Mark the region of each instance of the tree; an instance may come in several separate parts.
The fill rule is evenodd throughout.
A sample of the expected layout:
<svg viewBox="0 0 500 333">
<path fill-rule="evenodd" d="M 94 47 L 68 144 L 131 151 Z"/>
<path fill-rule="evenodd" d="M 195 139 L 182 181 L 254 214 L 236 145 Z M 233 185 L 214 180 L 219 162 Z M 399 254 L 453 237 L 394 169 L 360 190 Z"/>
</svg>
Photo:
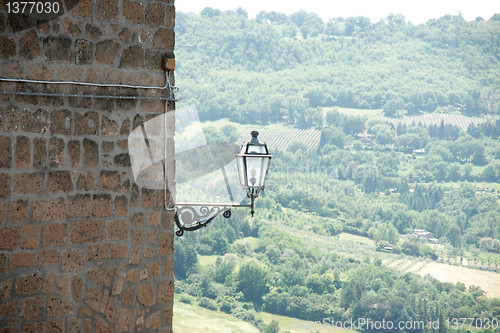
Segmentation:
<svg viewBox="0 0 500 333">
<path fill-rule="evenodd" d="M 188 241 L 179 240 L 175 242 L 174 261 L 174 274 L 177 279 L 184 279 L 190 275 L 191 273 L 195 271 L 197 266 L 198 260 L 197 252 L 192 243 Z"/>
<path fill-rule="evenodd" d="M 276 321 L 274 320 L 273 319 L 269 325 L 268 324 L 264 331 L 266 333 L 279 333 L 280 331 L 279 323 Z"/>
<path fill-rule="evenodd" d="M 237 274 L 237 285 L 236 287 L 237 291 L 241 291 L 245 297 L 246 300 L 256 303 L 260 303 L 262 300 L 262 296 L 267 293 L 267 270 L 259 264 L 255 262 L 251 261 L 246 263 L 241 266 Z"/>
<path fill-rule="evenodd" d="M 404 110 L 405 104 L 402 98 L 398 98 L 396 99 L 391 99 L 385 103 L 384 107 L 383 108 L 384 115 L 387 117 L 396 117 L 404 115 L 407 112 Z"/>
</svg>

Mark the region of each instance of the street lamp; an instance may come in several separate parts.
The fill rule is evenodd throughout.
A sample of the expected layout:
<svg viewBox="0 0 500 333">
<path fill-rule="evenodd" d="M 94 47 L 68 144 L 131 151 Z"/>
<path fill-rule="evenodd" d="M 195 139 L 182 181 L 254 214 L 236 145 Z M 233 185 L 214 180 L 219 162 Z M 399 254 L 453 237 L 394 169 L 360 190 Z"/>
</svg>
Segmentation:
<svg viewBox="0 0 500 333">
<path fill-rule="evenodd" d="M 273 155 L 270 155 L 266 143 L 261 143 L 258 139 L 259 131 L 251 131 L 252 137 L 250 141 L 241 145 L 240 151 L 236 156 L 237 166 L 240 184 L 251 201 L 251 205 L 233 204 L 205 203 L 175 203 L 176 214 L 175 221 L 179 229 L 176 234 L 181 237 L 185 231 L 193 231 L 204 227 L 208 224 L 217 216 L 222 213 L 225 218 L 231 217 L 231 208 L 238 207 L 250 207 L 252 217 L 254 214 L 254 201 L 265 187 L 265 182 L 269 168 L 270 162 Z M 228 179 L 223 167 L 221 168 L 227 188 L 229 186 Z M 218 155 L 224 155 L 220 151 Z"/>
<path fill-rule="evenodd" d="M 238 172 L 241 186 L 246 190 L 248 196 L 251 200 L 251 214 L 254 215 L 254 201 L 265 187 L 265 183 L 271 159 L 274 155 L 270 155 L 266 144 L 259 141 L 258 139 L 259 131 L 251 131 L 252 139 L 247 143 L 242 145 L 241 148 L 240 153 L 236 155 L 236 159 L 238 167 Z"/>
</svg>

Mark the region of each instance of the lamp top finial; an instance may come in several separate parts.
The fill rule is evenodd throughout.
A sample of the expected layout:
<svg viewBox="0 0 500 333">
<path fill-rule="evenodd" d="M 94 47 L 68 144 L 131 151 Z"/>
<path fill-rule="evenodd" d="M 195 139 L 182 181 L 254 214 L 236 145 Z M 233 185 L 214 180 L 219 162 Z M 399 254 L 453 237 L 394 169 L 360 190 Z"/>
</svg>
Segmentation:
<svg viewBox="0 0 500 333">
<path fill-rule="evenodd" d="M 251 133 L 252 137 L 250 141 L 251 144 L 260 144 L 260 143 L 257 137 L 259 134 L 260 133 L 256 130 L 252 130 Z"/>
</svg>

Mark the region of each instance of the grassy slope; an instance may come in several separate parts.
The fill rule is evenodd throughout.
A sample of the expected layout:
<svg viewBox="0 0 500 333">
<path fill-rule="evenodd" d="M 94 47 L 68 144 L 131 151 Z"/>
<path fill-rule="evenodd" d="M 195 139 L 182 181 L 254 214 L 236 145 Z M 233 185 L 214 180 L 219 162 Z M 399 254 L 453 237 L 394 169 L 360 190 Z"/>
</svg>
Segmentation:
<svg viewBox="0 0 500 333">
<path fill-rule="evenodd" d="M 183 303 L 178 301 L 177 294 L 174 302 L 173 329 L 175 333 L 192 333 L 196 332 L 211 333 L 231 333 L 235 332 L 248 333 L 257 333 L 259 332 L 257 328 L 250 324 L 223 312 L 209 310 L 195 305 Z"/>
<path fill-rule="evenodd" d="M 264 313 L 260 313 L 260 317 L 268 324 L 273 320 L 279 323 L 280 331 L 288 331 L 294 333 L 308 333 L 312 332 L 327 333 L 343 333 L 356 332 L 348 329 L 339 328 L 335 328 L 329 325 L 328 326 L 328 321 L 324 324 L 316 324 L 312 322 L 297 319 L 283 316 L 266 313 L 262 312 Z"/>
<path fill-rule="evenodd" d="M 450 282 L 455 283 L 459 282 L 464 283 L 467 287 L 475 285 L 479 285 L 490 297 L 500 297 L 500 274 L 495 272 L 485 271 L 470 268 L 461 266 L 457 266 L 434 262 L 429 262 L 419 269 L 417 273 L 422 276 L 429 274 L 438 280 L 445 282 Z"/>
<path fill-rule="evenodd" d="M 196 305 L 179 302 L 179 298 L 176 294 L 174 305 L 173 327 L 174 333 L 191 333 L 195 332 L 212 333 L 255 333 L 259 332 L 256 327 L 237 318 L 228 314 L 217 311 L 212 311 Z M 312 331 L 322 333 L 347 333 L 355 331 L 345 329 L 333 328 L 327 325 L 316 325 L 312 322 L 266 313 L 259 313 L 260 317 L 268 324 L 273 320 L 279 323 L 280 329 L 288 331 L 292 333 L 308 333 Z"/>
</svg>

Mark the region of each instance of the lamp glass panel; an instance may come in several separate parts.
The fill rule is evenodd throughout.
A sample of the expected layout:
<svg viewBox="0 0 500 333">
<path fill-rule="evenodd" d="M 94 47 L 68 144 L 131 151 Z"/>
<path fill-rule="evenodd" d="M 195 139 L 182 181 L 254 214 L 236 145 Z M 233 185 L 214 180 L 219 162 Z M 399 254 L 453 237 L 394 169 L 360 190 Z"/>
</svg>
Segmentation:
<svg viewBox="0 0 500 333">
<path fill-rule="evenodd" d="M 246 156 L 246 176 L 247 186 L 256 187 L 263 187 L 263 173 L 265 173 L 263 160 L 264 161 L 266 158 L 258 156 L 258 155 L 254 157 Z"/>
<path fill-rule="evenodd" d="M 246 183 L 247 183 L 245 179 L 246 174 L 245 172 L 244 157 L 242 156 L 236 156 L 237 165 L 240 184 L 242 187 L 246 187 L 247 186 Z M 240 154 L 244 153 L 244 149 L 246 148 L 242 148 L 242 152 Z"/>
<path fill-rule="evenodd" d="M 262 159 L 262 165 L 261 182 L 262 186 L 266 185 L 265 184 L 266 179 L 270 161 L 271 158 L 269 157 L 265 157 L 263 158 Z"/>
<path fill-rule="evenodd" d="M 249 144 L 247 153 L 250 154 L 266 154 L 267 152 L 265 146 L 261 145 L 259 145 Z"/>
</svg>

